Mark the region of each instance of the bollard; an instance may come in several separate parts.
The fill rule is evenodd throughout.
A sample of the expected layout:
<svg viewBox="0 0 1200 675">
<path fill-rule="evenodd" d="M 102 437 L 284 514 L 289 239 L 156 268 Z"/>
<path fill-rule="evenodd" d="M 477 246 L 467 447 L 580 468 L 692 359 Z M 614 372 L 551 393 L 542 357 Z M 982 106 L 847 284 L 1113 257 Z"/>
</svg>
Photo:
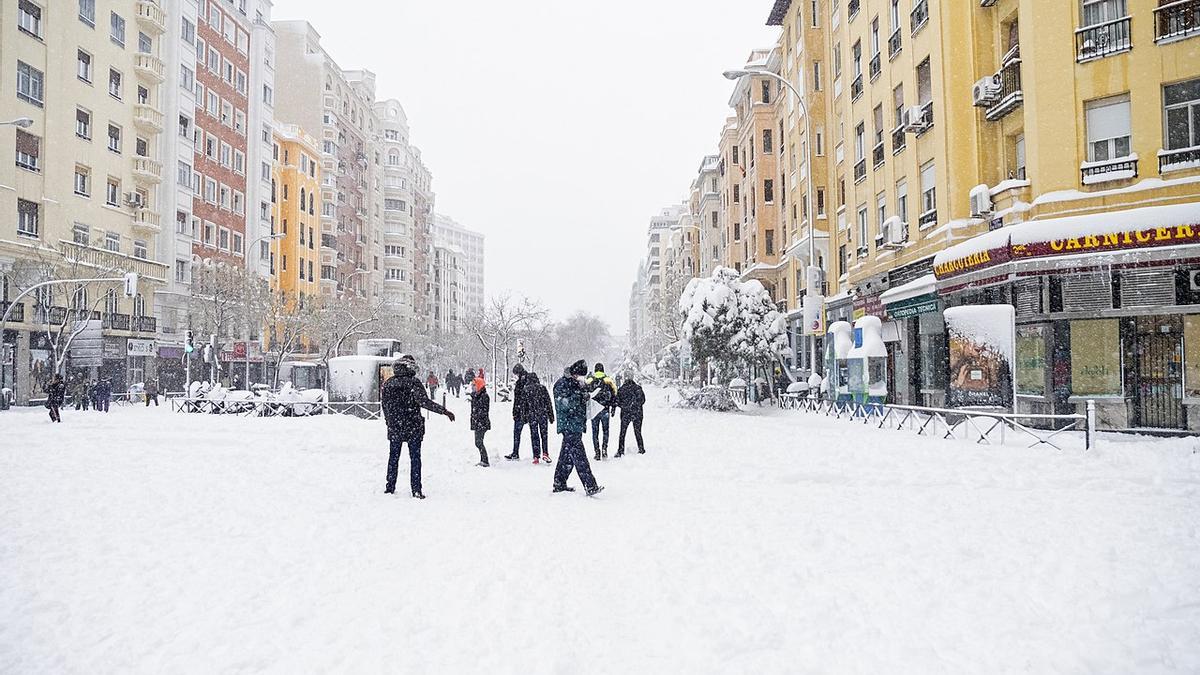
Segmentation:
<svg viewBox="0 0 1200 675">
<path fill-rule="evenodd" d="M 1085 445 L 1085 449 L 1091 449 L 1096 441 L 1096 416 L 1095 401 L 1090 399 L 1086 403 L 1086 416 Z"/>
</svg>

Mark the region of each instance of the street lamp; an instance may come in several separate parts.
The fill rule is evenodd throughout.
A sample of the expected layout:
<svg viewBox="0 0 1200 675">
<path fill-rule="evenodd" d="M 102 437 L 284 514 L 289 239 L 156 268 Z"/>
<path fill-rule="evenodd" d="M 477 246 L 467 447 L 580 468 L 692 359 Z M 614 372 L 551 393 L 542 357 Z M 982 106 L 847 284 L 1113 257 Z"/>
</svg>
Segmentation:
<svg viewBox="0 0 1200 675">
<path fill-rule="evenodd" d="M 768 70 L 755 68 L 756 69 L 738 69 L 725 71 L 723 75 L 726 79 L 735 81 L 745 76 L 762 76 L 776 80 L 786 86 L 795 98 L 798 108 L 804 117 L 806 142 L 808 149 L 805 153 L 807 195 L 805 212 L 808 223 L 809 235 L 808 268 L 816 266 L 815 228 L 815 214 L 811 206 L 814 198 L 812 179 L 811 146 L 812 141 L 811 118 L 803 96 L 786 78 Z M 811 373 L 817 375 L 817 355 L 816 334 L 810 336 Z M 815 275 L 807 272 L 806 297 L 812 298 L 819 297 L 814 291 Z"/>
<path fill-rule="evenodd" d="M 31 127 L 35 122 L 31 119 L 26 117 L 22 117 L 10 121 L 0 122 L 0 126 L 14 126 L 23 129 Z"/>
</svg>

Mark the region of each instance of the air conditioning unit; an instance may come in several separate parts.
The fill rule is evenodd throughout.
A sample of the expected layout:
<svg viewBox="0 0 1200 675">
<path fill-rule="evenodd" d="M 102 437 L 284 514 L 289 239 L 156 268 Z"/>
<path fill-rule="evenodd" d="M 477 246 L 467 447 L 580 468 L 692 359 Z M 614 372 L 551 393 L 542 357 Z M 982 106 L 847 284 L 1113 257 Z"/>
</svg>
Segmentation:
<svg viewBox="0 0 1200 675">
<path fill-rule="evenodd" d="M 929 125 L 924 116 L 924 107 L 919 105 L 906 108 L 902 116 L 902 122 L 905 131 L 909 133 L 920 133 L 929 129 Z"/>
<path fill-rule="evenodd" d="M 143 202 L 140 194 L 135 192 L 124 193 L 124 201 L 125 205 L 135 208 L 143 208 Z"/>
<path fill-rule="evenodd" d="M 907 240 L 907 225 L 901 221 L 898 216 L 892 216 L 885 220 L 880 229 L 880 233 L 876 240 L 876 244 L 877 248 L 890 249 L 895 249 L 902 248 Z"/>
<path fill-rule="evenodd" d="M 970 197 L 970 209 L 972 217 L 984 217 L 990 215 L 993 211 L 993 205 L 989 190 L 972 190 Z"/>
<path fill-rule="evenodd" d="M 998 76 L 989 76 L 980 79 L 973 85 L 972 92 L 972 99 L 973 105 L 979 107 L 991 105 L 998 100 L 1001 89 L 1001 85 Z"/>
</svg>

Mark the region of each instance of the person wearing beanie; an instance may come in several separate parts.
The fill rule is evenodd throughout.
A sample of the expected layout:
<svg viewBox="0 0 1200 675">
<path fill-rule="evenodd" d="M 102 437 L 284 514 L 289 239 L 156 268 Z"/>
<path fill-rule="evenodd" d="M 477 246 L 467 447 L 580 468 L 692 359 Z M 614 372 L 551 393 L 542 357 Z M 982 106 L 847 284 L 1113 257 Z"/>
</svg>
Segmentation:
<svg viewBox="0 0 1200 675">
<path fill-rule="evenodd" d="M 587 386 L 593 400 L 600 408 L 591 418 L 594 460 L 608 459 L 607 449 L 610 435 L 610 420 L 615 411 L 617 389 L 612 379 L 605 374 L 603 363 L 595 363 L 595 372 L 587 379 Z M 601 444 L 601 431 L 603 436 L 603 443 Z"/>
<path fill-rule="evenodd" d="M 484 467 L 490 466 L 488 455 L 484 443 L 484 436 L 491 427 L 490 418 L 490 398 L 484 380 L 477 376 L 471 384 L 472 389 L 469 397 L 471 406 L 470 423 L 475 435 L 475 444 L 480 453 L 480 461 L 477 466 Z"/>
<path fill-rule="evenodd" d="M 552 399 L 546 386 L 542 384 L 536 372 L 529 372 L 526 388 L 529 397 L 530 415 L 530 426 L 535 452 L 533 463 L 538 465 L 539 461 L 536 449 L 540 442 L 541 450 L 541 461 L 550 464 L 548 436 L 548 426 L 555 421 Z"/>
<path fill-rule="evenodd" d="M 564 439 L 554 474 L 552 493 L 575 491 L 566 484 L 573 469 L 577 472 L 588 496 L 593 496 L 604 488 L 597 484 L 591 470 L 582 438 L 587 426 L 587 409 L 589 394 L 586 386 L 587 366 L 585 361 L 579 360 L 566 369 L 563 376 L 555 383 L 553 390 L 558 432 Z"/>
<path fill-rule="evenodd" d="M 398 463 L 404 444 L 408 444 L 411 464 L 410 479 L 412 497 L 424 500 L 421 475 L 421 450 L 425 428 L 421 408 L 447 417 L 452 423 L 455 419 L 454 414 L 431 400 L 427 395 L 424 387 L 417 377 L 416 359 L 410 355 L 404 355 L 394 365 L 394 376 L 384 385 L 381 396 L 381 406 L 388 431 L 390 446 L 385 493 L 394 493 L 398 470 Z"/>
<path fill-rule="evenodd" d="M 645 454 L 642 432 L 643 412 L 645 397 L 644 391 L 635 380 L 635 375 L 631 372 L 626 374 L 624 381 L 618 389 L 617 398 L 617 404 L 621 411 L 620 428 L 618 438 L 618 448 L 615 457 L 620 458 L 625 454 L 625 441 L 628 428 L 632 424 L 638 447 L 638 454 Z"/>
<path fill-rule="evenodd" d="M 512 417 L 513 421 L 513 449 L 510 455 L 505 456 L 506 459 L 515 461 L 519 459 L 519 450 L 523 428 L 529 424 L 534 459 L 538 459 L 541 453 L 540 441 L 532 423 L 531 391 L 528 386 L 528 373 L 522 364 L 518 363 L 513 368 L 512 372 L 517 378 L 513 391 Z"/>
</svg>

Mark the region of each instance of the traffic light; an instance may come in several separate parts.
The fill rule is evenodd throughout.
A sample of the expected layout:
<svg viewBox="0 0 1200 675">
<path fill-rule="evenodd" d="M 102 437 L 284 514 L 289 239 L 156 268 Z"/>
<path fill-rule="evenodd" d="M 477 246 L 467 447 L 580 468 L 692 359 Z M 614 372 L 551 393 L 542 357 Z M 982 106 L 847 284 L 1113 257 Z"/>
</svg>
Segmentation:
<svg viewBox="0 0 1200 675">
<path fill-rule="evenodd" d="M 184 349 L 185 353 L 191 354 L 195 350 L 194 341 L 194 335 L 192 330 L 186 330 L 186 337 Z"/>
</svg>

